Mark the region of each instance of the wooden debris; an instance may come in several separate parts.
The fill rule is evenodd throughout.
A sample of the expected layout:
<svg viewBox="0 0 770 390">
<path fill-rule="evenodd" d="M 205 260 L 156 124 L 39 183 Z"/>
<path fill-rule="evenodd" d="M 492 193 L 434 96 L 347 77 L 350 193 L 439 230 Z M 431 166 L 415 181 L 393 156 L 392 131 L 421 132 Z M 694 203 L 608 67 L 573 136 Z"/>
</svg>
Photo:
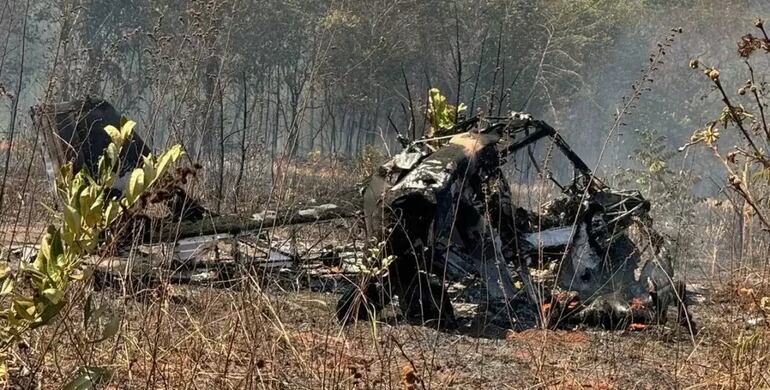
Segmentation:
<svg viewBox="0 0 770 390">
<path fill-rule="evenodd" d="M 235 235 L 245 232 L 256 232 L 277 227 L 326 221 L 342 218 L 352 218 L 358 216 L 358 208 L 352 205 L 341 206 L 325 204 L 317 206 L 312 206 L 297 210 L 266 211 L 249 217 L 238 215 L 225 215 L 212 217 L 193 222 L 170 223 L 157 229 L 146 232 L 144 236 L 144 243 L 160 242 L 192 237 L 208 235 L 226 234 Z"/>
</svg>

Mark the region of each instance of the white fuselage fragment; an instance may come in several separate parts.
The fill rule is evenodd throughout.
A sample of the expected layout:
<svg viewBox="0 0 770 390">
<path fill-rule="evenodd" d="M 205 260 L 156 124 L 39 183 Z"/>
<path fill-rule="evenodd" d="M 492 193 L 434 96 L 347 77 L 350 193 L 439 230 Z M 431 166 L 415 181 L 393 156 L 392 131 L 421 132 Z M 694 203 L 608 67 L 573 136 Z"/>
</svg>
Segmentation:
<svg viewBox="0 0 770 390">
<path fill-rule="evenodd" d="M 524 240 L 532 244 L 535 248 L 542 249 L 562 247 L 567 245 L 572 237 L 574 228 L 570 226 L 568 227 L 561 227 L 543 230 L 538 232 L 528 233 L 523 236 Z"/>
</svg>

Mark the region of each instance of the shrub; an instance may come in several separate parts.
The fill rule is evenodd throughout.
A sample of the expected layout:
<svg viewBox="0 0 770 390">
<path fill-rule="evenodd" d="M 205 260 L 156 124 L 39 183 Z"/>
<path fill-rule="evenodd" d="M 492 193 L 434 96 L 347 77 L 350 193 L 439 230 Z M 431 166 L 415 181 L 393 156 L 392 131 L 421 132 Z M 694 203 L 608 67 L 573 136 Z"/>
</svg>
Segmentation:
<svg viewBox="0 0 770 390">
<path fill-rule="evenodd" d="M 48 226 L 35 260 L 32 264 L 21 263 L 16 273 L 4 262 L 0 267 L 0 292 L 5 308 L 0 313 L 0 350 L 3 372 L 5 372 L 5 358 L 9 347 L 23 341 L 28 331 L 51 323 L 66 304 L 66 292 L 71 283 L 84 279 L 84 259 L 97 253 L 105 239 L 105 233 L 130 211 L 155 183 L 168 172 L 171 166 L 182 154 L 181 147 L 177 145 L 158 155 L 145 157 L 142 166 L 131 171 L 127 187 L 121 196 L 114 196 L 112 190 L 120 171 L 120 152 L 125 143 L 131 139 L 134 122 L 124 119 L 120 129 L 110 126 L 105 129 L 112 140 L 98 161 L 98 177 L 92 177 L 84 170 L 74 173 L 71 163 L 63 166 L 57 178 L 57 192 L 62 212 L 54 213 L 58 220 L 57 224 Z M 119 320 L 113 317 L 102 330 L 101 334 L 91 338 L 95 342 L 109 338 L 117 332 Z M 92 366 L 78 371 L 89 377 L 100 370 Z M 86 329 L 88 320 L 94 314 L 87 303 L 84 315 Z M 76 381 L 84 380 L 79 376 Z"/>
</svg>

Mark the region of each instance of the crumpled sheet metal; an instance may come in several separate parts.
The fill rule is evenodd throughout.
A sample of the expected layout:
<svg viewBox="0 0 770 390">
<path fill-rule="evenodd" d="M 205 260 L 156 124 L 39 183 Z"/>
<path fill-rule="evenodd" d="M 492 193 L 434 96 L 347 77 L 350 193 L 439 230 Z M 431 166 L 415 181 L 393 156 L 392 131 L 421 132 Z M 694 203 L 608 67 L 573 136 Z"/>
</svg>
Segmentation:
<svg viewBox="0 0 770 390">
<path fill-rule="evenodd" d="M 445 278 L 458 279 L 470 274 L 477 275 L 484 283 L 489 301 L 506 302 L 517 294 L 502 249 L 500 232 L 493 228 L 485 198 L 481 183 L 490 177 L 490 172 L 498 171 L 498 154 L 495 147 L 501 135 L 492 133 L 463 133 L 452 137 L 448 144 L 429 154 L 409 149 L 382 166 L 374 176 L 367 180 L 363 193 L 364 215 L 369 239 L 384 243 L 386 255 L 395 257 L 388 267 L 387 290 L 395 292 L 404 315 L 419 314 L 423 320 L 440 317 L 451 322 L 454 315 L 448 300 L 435 299 L 446 292 Z M 344 318 L 353 300 L 350 294 L 345 294 L 338 303 L 338 315 Z M 361 290 L 374 293 L 376 287 L 369 283 Z M 379 306 L 387 300 L 375 297 L 372 301 Z M 403 167 L 413 167 L 406 172 Z"/>
<path fill-rule="evenodd" d="M 565 197 L 554 202 L 541 213 L 524 212 L 524 224 L 517 224 L 506 182 L 500 174 L 501 155 L 495 145 L 500 141 L 500 134 L 488 131 L 454 135 L 448 144 L 429 154 L 411 146 L 384 165 L 369 182 L 364 192 L 364 209 L 367 231 L 380 240 L 391 238 L 392 228 L 381 228 L 393 222 L 394 216 L 385 214 L 395 211 L 397 223 L 410 226 L 406 235 L 419 236 L 423 244 L 413 256 L 408 254 L 415 245 L 400 245 L 394 253 L 406 257 L 423 258 L 442 268 L 450 281 L 460 280 L 465 276 L 478 276 L 484 283 L 489 297 L 508 299 L 517 294 L 511 283 L 510 266 L 515 265 L 525 287 L 530 286 L 526 264 L 536 267 L 547 264 L 558 264 L 554 277 L 541 279 L 546 284 L 546 299 L 562 291 L 574 293 L 575 297 L 566 307 L 574 319 L 610 326 L 636 320 L 652 321 L 673 302 L 672 270 L 662 250 L 662 237 L 648 226 L 648 235 L 641 240 L 631 240 L 628 229 L 640 221 L 652 223 L 648 215 L 650 204 L 636 191 L 614 191 L 596 179 L 579 157 L 562 141 L 560 149 L 569 156 L 579 174 L 570 185 L 563 187 Z M 546 224 L 542 230 L 533 232 L 532 215 Z M 541 302 L 530 289 L 525 290 L 533 302 Z M 548 129 L 539 136 L 554 136 L 554 129 Z M 488 207 L 503 203 L 498 213 Z M 645 253 L 654 246 L 652 259 Z"/>
<path fill-rule="evenodd" d="M 401 181 L 389 190 L 395 192 L 407 190 L 427 190 L 425 189 L 439 190 L 446 186 L 454 172 L 449 167 L 445 167 L 446 163 L 438 160 L 429 158 L 424 161 L 416 168 L 408 173 Z"/>
<path fill-rule="evenodd" d="M 419 161 L 424 155 L 420 152 L 411 152 L 407 150 L 400 153 L 395 156 L 390 160 L 382 166 L 387 172 L 402 171 L 408 171 L 415 167 Z"/>
</svg>

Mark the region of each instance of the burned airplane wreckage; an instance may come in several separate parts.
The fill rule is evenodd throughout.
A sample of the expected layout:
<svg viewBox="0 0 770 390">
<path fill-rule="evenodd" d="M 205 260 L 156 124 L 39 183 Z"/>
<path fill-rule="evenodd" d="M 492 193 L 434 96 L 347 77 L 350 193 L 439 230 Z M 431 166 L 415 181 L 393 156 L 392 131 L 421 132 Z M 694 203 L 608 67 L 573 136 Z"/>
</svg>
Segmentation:
<svg viewBox="0 0 770 390">
<path fill-rule="evenodd" d="M 582 323 L 611 328 L 666 322 L 668 308 L 677 307 L 680 324 L 693 326 L 686 309 L 684 283 L 674 282 L 671 261 L 666 250 L 664 237 L 653 229 L 649 202 L 637 191 L 618 191 L 605 186 L 551 126 L 522 113 L 512 113 L 509 117 L 469 119 L 456 125 L 444 145 L 435 146 L 436 139 L 401 142 L 405 149 L 383 165 L 365 184 L 363 191 L 363 207 L 368 238 L 381 247 L 373 261 L 384 271 L 378 276 L 366 275 L 338 301 L 337 318 L 343 322 L 375 316 L 396 296 L 404 318 L 451 328 L 456 320 L 452 302 L 457 299 L 447 291 L 450 284 L 475 276 L 484 287 L 483 306 L 488 314 L 527 327 L 526 318 L 551 326 Z M 540 140 L 547 140 L 571 162 L 574 175 L 571 183 L 557 184 L 564 195 L 535 212 L 514 207 L 509 186 L 501 169 L 508 157 Z M 534 283 L 529 270 L 552 270 L 552 283 Z"/>
<path fill-rule="evenodd" d="M 611 328 L 666 322 L 669 308 L 676 307 L 679 321 L 694 330 L 687 311 L 684 284 L 675 281 L 664 237 L 653 229 L 649 202 L 636 191 L 616 191 L 604 184 L 551 126 L 526 114 L 514 113 L 506 117 L 469 118 L 447 129 L 447 136 L 410 141 L 400 138 L 405 149 L 384 164 L 365 182 L 361 201 L 369 254 L 354 283 L 339 299 L 335 314 L 342 323 L 374 317 L 396 299 L 402 316 L 414 321 L 450 328 L 458 324 L 454 306 L 463 301 L 473 303 L 497 322 L 520 327 L 585 323 Z M 165 230 L 149 230 L 155 223 L 145 226 L 145 237 L 173 243 L 178 269 L 193 267 L 203 248 L 228 240 L 237 249 L 243 236 L 258 237 L 262 229 L 360 216 L 360 210 L 328 204 L 301 210 L 266 211 L 247 218 L 212 214 L 173 182 L 165 199 L 171 215 Z M 77 101 L 35 107 L 31 114 L 42 134 L 49 175 L 65 163 L 72 162 L 75 169 L 93 170 L 109 139 L 102 127 L 119 123 L 120 113 L 107 102 L 96 97 Z M 561 197 L 530 212 L 513 204 L 511 190 L 502 168 L 516 153 L 540 141 L 548 142 L 569 161 L 573 175 L 569 183 L 557 183 Z M 150 150 L 137 133 L 121 155 L 125 168 L 139 165 Z M 287 261 L 296 267 L 298 262 L 268 245 L 266 263 Z M 232 270 L 253 269 L 242 265 L 244 253 L 234 256 Z M 475 293 L 455 287 L 474 284 L 482 288 Z M 120 191 L 125 183 L 121 179 L 113 190 Z"/>
</svg>

